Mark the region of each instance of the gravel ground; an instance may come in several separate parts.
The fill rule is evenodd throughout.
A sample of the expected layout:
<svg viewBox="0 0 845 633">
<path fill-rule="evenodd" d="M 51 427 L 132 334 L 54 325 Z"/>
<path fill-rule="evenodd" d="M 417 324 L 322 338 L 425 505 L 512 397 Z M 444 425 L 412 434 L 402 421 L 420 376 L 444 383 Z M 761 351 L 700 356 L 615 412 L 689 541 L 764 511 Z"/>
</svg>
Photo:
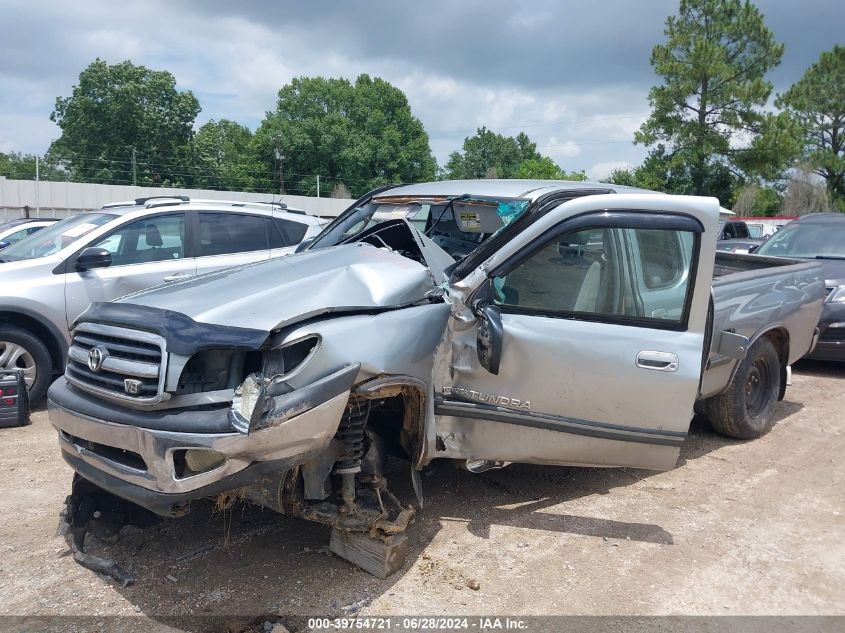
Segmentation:
<svg viewBox="0 0 845 633">
<path fill-rule="evenodd" d="M 203 504 L 187 517 L 144 530 L 125 528 L 117 544 L 105 544 L 89 537 L 88 552 L 115 559 L 135 576 L 137 582 L 125 588 L 74 563 L 64 538 L 56 535 L 57 517 L 70 486 L 71 472 L 61 459 L 45 410 L 35 412 L 31 427 L 0 430 L 0 615 L 144 615 L 147 629 L 176 630 L 167 616 L 221 616 L 231 630 L 259 629 L 270 618 L 301 628 L 307 615 L 462 614 L 492 613 L 605 615 L 648 614 L 845 614 L 845 366 L 805 362 L 795 368 L 794 383 L 778 410 L 778 424 L 766 437 L 746 443 L 718 436 L 697 418 L 675 470 L 663 473 L 629 470 L 518 466 L 476 476 L 440 462 L 424 474 L 425 506 L 410 529 L 411 550 L 403 570 L 381 581 L 324 552 L 329 533 L 324 527 L 245 505 L 220 514 Z M 395 463 L 390 478 L 401 499 L 412 500 L 406 464 Z"/>
</svg>

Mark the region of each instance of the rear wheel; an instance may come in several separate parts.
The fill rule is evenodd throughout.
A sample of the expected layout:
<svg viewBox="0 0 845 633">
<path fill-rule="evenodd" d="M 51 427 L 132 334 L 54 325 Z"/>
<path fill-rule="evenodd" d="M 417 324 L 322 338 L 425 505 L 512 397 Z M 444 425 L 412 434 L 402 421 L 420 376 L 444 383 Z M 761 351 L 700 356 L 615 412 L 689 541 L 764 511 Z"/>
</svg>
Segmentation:
<svg viewBox="0 0 845 633">
<path fill-rule="evenodd" d="M 0 327 L 0 373 L 12 373 L 16 370 L 22 370 L 29 391 L 30 401 L 35 404 L 41 401 L 46 394 L 52 372 L 52 361 L 49 352 L 44 344 L 36 337 L 24 329 L 3 323 Z"/>
<path fill-rule="evenodd" d="M 721 394 L 708 399 L 705 403 L 706 414 L 715 430 L 723 434 L 740 439 L 755 439 L 767 433 L 774 425 L 774 411 L 780 389 L 781 379 L 780 360 L 772 342 L 766 337 L 761 337 L 749 348 L 747 356 L 740 364 L 733 381 L 727 390 Z"/>
</svg>

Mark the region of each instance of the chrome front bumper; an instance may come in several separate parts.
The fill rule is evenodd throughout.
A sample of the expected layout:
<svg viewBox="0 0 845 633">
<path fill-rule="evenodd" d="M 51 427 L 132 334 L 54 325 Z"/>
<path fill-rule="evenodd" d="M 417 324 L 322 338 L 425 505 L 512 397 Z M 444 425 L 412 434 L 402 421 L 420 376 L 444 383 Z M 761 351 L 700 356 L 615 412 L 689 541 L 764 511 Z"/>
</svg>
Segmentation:
<svg viewBox="0 0 845 633">
<path fill-rule="evenodd" d="M 304 462 L 327 445 L 335 434 L 357 374 L 358 366 L 348 366 L 307 387 L 275 398 L 275 408 L 282 411 L 287 405 L 295 414 L 270 427 L 244 434 L 237 432 L 206 432 L 177 428 L 149 428 L 160 425 L 161 416 L 146 416 L 141 412 L 115 407 L 114 421 L 105 420 L 103 403 L 92 401 L 60 379 L 50 388 L 48 404 L 50 421 L 59 433 L 59 442 L 65 458 L 84 478 L 91 479 L 92 471 L 97 471 L 99 479 L 112 480 L 110 488 L 139 487 L 153 494 L 185 496 L 195 492 L 201 498 L 209 487 L 233 478 L 258 462 L 288 467 Z M 178 450 L 207 449 L 225 455 L 225 462 L 212 470 L 179 478 L 174 457 Z M 90 403 L 97 416 L 84 412 L 86 403 Z M 195 420 L 198 412 L 190 412 Z"/>
</svg>

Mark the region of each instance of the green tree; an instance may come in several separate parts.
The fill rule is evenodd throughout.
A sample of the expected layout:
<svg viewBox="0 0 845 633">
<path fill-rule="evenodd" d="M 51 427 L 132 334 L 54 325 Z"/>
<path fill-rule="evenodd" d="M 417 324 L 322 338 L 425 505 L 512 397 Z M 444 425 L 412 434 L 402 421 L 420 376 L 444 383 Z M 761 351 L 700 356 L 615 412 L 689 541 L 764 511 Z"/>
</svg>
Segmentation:
<svg viewBox="0 0 845 633">
<path fill-rule="evenodd" d="M 353 84 L 344 78 L 300 77 L 280 89 L 275 110 L 269 112 L 256 132 L 252 143 L 256 160 L 261 166 L 262 186 L 301 195 L 315 195 L 318 174 L 325 193 L 338 183 L 344 183 L 356 196 L 374 187 L 391 182 L 413 182 L 433 179 L 437 168 L 423 125 L 412 113 L 406 97 L 402 91 L 386 81 L 362 73 Z"/>
<path fill-rule="evenodd" d="M 538 159 L 527 159 L 522 161 L 519 165 L 516 172 L 515 177 L 521 179 L 569 180 L 572 181 L 587 181 L 587 175 L 585 171 L 567 172 L 558 165 L 549 157 L 543 157 Z"/>
<path fill-rule="evenodd" d="M 69 97 L 58 97 L 50 117 L 62 130 L 61 136 L 51 145 L 51 151 L 66 162 L 72 178 L 82 181 L 126 184 L 132 182 L 132 149 L 136 149 L 138 184 L 182 184 L 189 176 L 189 146 L 193 133 L 193 123 L 200 110 L 199 103 L 191 92 L 177 90 L 174 76 L 166 71 L 155 71 L 126 61 L 111 65 L 98 58 L 82 71 Z"/>
<path fill-rule="evenodd" d="M 29 180 L 34 180 L 36 173 L 36 156 L 31 154 L 27 154 L 12 152 L 8 154 L 0 153 L 0 176 L 4 176 L 10 179 Z"/>
<path fill-rule="evenodd" d="M 8 154 L 0 153 L 0 176 L 4 176 L 10 179 L 31 180 L 36 179 L 36 155 L 12 152 Z M 62 181 L 67 180 L 67 174 L 61 161 L 49 152 L 39 160 L 38 170 L 40 179 L 46 181 Z"/>
<path fill-rule="evenodd" d="M 634 167 L 619 167 L 611 170 L 609 174 L 604 178 L 599 181 L 602 182 L 623 186 L 634 187 L 640 187 L 638 168 Z"/>
<path fill-rule="evenodd" d="M 669 193 L 691 193 L 694 187 L 691 167 L 669 155 L 664 145 L 660 144 L 646 156 L 642 165 L 630 168 L 612 170 L 604 182 Z M 724 163 L 715 163 L 709 167 L 705 181 L 705 189 L 707 193 L 725 201 L 729 201 L 739 181 Z"/>
<path fill-rule="evenodd" d="M 193 156 L 196 173 L 195 183 L 204 187 L 215 189 L 253 191 L 261 186 L 262 175 L 260 171 L 264 168 L 255 158 L 252 149 L 253 134 L 247 127 L 226 119 L 222 119 L 218 121 L 210 120 L 198 129 L 193 140 Z"/>
<path fill-rule="evenodd" d="M 678 14 L 666 19 L 666 43 L 655 46 L 651 55 L 651 64 L 663 82 L 651 89 L 648 97 L 653 113 L 636 134 L 635 142 L 657 147 L 652 156 L 666 163 L 665 171 L 675 183 L 683 185 L 682 193 L 717 195 L 717 190 L 723 188 L 729 172 L 735 177 L 742 175 L 736 156 L 732 141 L 739 137 L 758 136 L 767 118 L 761 110 L 768 100 L 773 86 L 763 76 L 779 63 L 784 50 L 766 26 L 761 12 L 749 0 L 681 0 Z M 766 151 L 765 159 L 774 163 L 782 162 L 783 157 Z"/>
<path fill-rule="evenodd" d="M 775 188 L 769 187 L 763 187 L 753 183 L 738 188 L 735 192 L 731 208 L 738 216 L 771 216 L 778 215 L 783 203 L 783 194 Z"/>
<path fill-rule="evenodd" d="M 845 211 L 845 46 L 837 45 L 833 49 L 822 53 L 818 61 L 809 67 L 802 78 L 776 100 L 776 104 L 792 117 L 798 128 L 803 147 L 803 158 L 816 174 L 824 178 L 827 188 L 835 202 Z"/>
<path fill-rule="evenodd" d="M 536 145 L 523 131 L 515 137 L 507 137 L 489 130 L 485 127 L 480 127 L 474 136 L 465 138 L 461 152 L 452 152 L 446 166 L 444 176 L 450 179 L 474 179 L 494 177 L 501 178 L 515 178 L 520 167 L 525 161 L 542 161 L 544 157 L 537 152 Z"/>
</svg>

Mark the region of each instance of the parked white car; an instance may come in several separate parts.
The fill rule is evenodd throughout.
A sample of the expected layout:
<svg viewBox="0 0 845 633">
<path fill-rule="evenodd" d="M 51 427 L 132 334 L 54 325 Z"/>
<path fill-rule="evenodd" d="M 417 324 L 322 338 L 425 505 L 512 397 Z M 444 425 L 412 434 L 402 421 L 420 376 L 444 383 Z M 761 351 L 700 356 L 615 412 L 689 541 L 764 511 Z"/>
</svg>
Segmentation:
<svg viewBox="0 0 845 633">
<path fill-rule="evenodd" d="M 37 218 L 20 218 L 0 224 L 0 250 L 1 250 L 26 238 L 42 229 L 47 227 L 59 221 L 55 219 Z"/>
<path fill-rule="evenodd" d="M 320 233 L 322 220 L 282 205 L 231 201 L 193 200 L 186 197 L 155 197 L 108 205 L 58 222 L 0 252 L 0 370 L 23 370 L 33 403 L 42 399 L 53 375 L 64 370 L 69 339 L 68 330 L 77 317 L 93 302 L 107 301 L 160 284 L 178 282 L 210 271 L 291 254 L 302 241 Z"/>
</svg>

